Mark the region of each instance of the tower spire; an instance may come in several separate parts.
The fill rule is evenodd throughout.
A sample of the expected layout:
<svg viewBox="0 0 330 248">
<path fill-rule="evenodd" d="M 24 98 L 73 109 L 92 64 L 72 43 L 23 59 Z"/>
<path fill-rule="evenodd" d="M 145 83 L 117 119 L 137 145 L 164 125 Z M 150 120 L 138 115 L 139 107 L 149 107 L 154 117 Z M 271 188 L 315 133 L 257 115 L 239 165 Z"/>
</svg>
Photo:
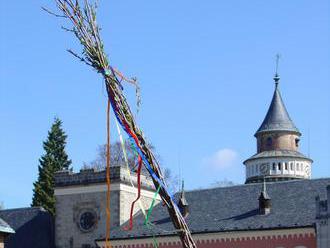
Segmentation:
<svg viewBox="0 0 330 248">
<path fill-rule="evenodd" d="M 275 86 L 277 87 L 280 79 L 278 72 L 279 63 L 280 55 L 278 52 L 276 55 L 276 67 L 275 74 L 274 78 L 273 78 L 275 82 Z"/>
</svg>

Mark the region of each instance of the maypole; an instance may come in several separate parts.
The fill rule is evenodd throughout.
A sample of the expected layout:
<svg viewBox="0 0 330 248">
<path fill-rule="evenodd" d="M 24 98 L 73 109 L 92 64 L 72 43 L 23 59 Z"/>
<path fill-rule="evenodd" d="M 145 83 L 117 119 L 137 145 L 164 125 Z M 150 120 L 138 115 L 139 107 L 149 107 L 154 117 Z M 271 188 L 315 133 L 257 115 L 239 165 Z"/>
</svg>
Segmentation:
<svg viewBox="0 0 330 248">
<path fill-rule="evenodd" d="M 85 0 L 82 8 L 79 0 L 54 0 L 61 13 L 60 15 L 47 10 L 47 12 L 56 16 L 67 19 L 71 24 L 73 28 L 63 28 L 67 31 L 72 32 L 82 45 L 82 51 L 79 55 L 71 50 L 67 50 L 77 58 L 93 68 L 99 73 L 101 73 L 105 81 L 108 99 L 115 114 L 116 119 L 134 143 L 139 156 L 139 160 L 141 160 L 151 176 L 156 189 L 159 189 L 159 194 L 166 205 L 173 224 L 176 229 L 184 248 L 195 248 L 197 247 L 192 238 L 191 233 L 172 195 L 168 190 L 162 171 L 157 160 L 145 139 L 142 131 L 137 125 L 123 92 L 122 82 L 127 82 L 133 84 L 138 88 L 136 80 L 127 79 L 122 73 L 111 66 L 105 53 L 103 43 L 100 34 L 100 29 L 96 21 L 96 10 L 97 6 L 92 4 Z"/>
</svg>

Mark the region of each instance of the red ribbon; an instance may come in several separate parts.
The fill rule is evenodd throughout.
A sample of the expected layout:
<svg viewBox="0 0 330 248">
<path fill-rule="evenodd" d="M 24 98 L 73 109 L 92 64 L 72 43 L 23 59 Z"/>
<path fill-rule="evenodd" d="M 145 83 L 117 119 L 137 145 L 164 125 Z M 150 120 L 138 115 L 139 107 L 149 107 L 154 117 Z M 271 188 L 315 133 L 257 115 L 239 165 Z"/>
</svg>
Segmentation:
<svg viewBox="0 0 330 248">
<path fill-rule="evenodd" d="M 141 177 L 142 160 L 141 156 L 139 154 L 138 159 L 138 164 L 137 175 L 138 193 L 137 197 L 132 203 L 131 207 L 130 216 L 129 227 L 123 228 L 126 230 L 132 230 L 133 226 L 133 216 L 134 206 L 136 202 L 140 199 L 141 195 Z"/>
</svg>

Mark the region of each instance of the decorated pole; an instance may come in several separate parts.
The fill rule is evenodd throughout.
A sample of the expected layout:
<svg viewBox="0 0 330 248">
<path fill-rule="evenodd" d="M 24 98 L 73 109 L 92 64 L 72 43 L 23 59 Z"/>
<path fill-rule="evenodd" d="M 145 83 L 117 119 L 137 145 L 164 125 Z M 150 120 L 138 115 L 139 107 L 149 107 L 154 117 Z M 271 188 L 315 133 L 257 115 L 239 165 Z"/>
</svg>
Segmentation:
<svg viewBox="0 0 330 248">
<path fill-rule="evenodd" d="M 160 188 L 159 194 L 166 205 L 173 224 L 176 229 L 184 248 L 195 248 L 197 247 L 192 238 L 191 233 L 173 197 L 167 188 L 162 171 L 157 160 L 145 139 L 142 131 L 137 125 L 134 118 L 123 91 L 122 82 L 127 82 L 133 84 L 139 89 L 135 79 L 128 79 L 120 72 L 111 66 L 105 53 L 103 43 L 100 36 L 100 29 L 96 21 L 96 10 L 97 6 L 88 2 L 88 0 L 84 1 L 83 8 L 78 0 L 54 0 L 61 14 L 57 14 L 45 9 L 49 13 L 58 17 L 67 19 L 72 24 L 72 28 L 63 28 L 67 31 L 72 32 L 82 45 L 82 52 L 78 54 L 71 50 L 67 50 L 78 59 L 90 66 L 103 75 L 109 100 L 118 121 L 135 145 L 137 151 L 141 160 L 151 176 L 156 189 Z"/>
</svg>

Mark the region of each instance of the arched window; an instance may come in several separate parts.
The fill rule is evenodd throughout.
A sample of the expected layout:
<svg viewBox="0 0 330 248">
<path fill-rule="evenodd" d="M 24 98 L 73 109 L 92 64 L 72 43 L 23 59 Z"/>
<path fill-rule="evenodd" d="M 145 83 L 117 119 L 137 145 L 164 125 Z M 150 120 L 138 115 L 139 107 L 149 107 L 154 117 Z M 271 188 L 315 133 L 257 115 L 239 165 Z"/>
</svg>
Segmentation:
<svg viewBox="0 0 330 248">
<path fill-rule="evenodd" d="M 293 163 L 292 161 L 290 164 L 290 169 L 293 170 L 294 170 Z"/>
<path fill-rule="evenodd" d="M 285 162 L 285 170 L 288 170 L 288 162 Z"/>
<path fill-rule="evenodd" d="M 297 163 L 296 166 L 296 170 L 299 171 L 300 170 L 299 165 L 299 163 Z"/>
<path fill-rule="evenodd" d="M 282 166 L 280 162 L 278 164 L 278 170 L 282 170 Z"/>
<path fill-rule="evenodd" d="M 272 166 L 272 168 L 275 172 L 276 168 L 276 163 L 273 163 Z"/>
</svg>

